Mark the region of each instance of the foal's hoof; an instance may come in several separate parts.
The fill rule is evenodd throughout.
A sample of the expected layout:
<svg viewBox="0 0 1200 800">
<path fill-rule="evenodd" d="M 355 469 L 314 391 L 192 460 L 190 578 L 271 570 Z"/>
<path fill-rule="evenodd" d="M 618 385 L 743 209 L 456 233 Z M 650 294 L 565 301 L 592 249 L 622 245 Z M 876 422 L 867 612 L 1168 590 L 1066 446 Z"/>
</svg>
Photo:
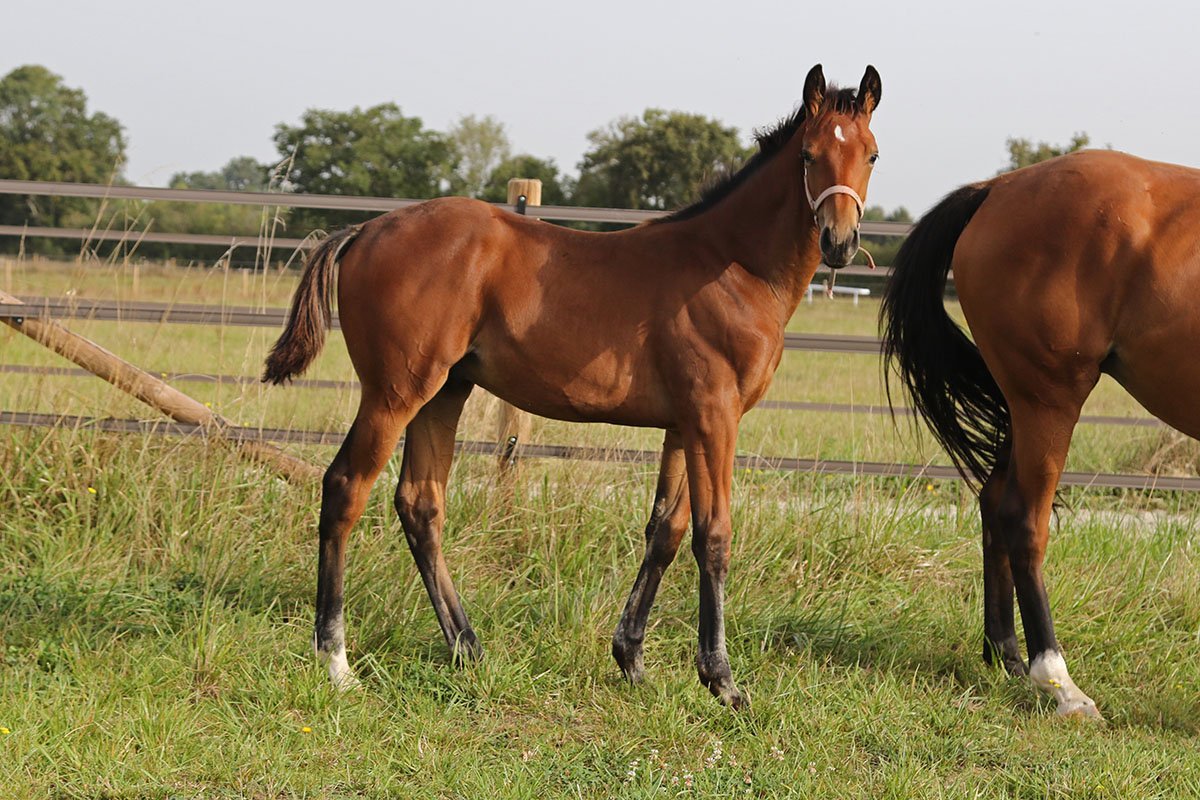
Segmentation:
<svg viewBox="0 0 1200 800">
<path fill-rule="evenodd" d="M 1023 659 L 1017 657 L 1015 658 L 1006 658 L 1003 663 L 1004 668 L 1010 677 L 1022 678 L 1028 676 L 1028 668 Z"/>
<path fill-rule="evenodd" d="M 1056 714 L 1060 717 L 1068 719 L 1075 719 L 1090 722 L 1103 723 L 1104 719 L 1094 702 L 1089 698 L 1085 696 L 1058 703 Z"/>
<path fill-rule="evenodd" d="M 344 649 L 340 649 L 332 654 L 320 656 L 326 661 L 329 677 L 334 688 L 339 691 L 352 691 L 361 687 L 361 683 L 348 664 Z"/>
<path fill-rule="evenodd" d="M 612 654 L 624 676 L 631 684 L 636 685 L 642 683 L 644 679 L 644 668 L 643 653 L 641 649 L 627 645 L 614 637 L 612 645 Z"/>
<path fill-rule="evenodd" d="M 721 704 L 729 707 L 734 710 L 739 710 L 749 708 L 749 697 L 736 687 L 732 685 L 727 688 L 712 687 L 711 690 Z"/>
<path fill-rule="evenodd" d="M 331 675 L 331 681 L 334 688 L 340 692 L 350 692 L 355 691 L 361 688 L 362 684 L 359 678 L 351 670 L 347 670 L 336 675 Z"/>
<path fill-rule="evenodd" d="M 473 632 L 467 632 L 462 635 L 451 649 L 452 662 L 457 667 L 462 668 L 481 660 L 483 656 L 483 649 Z"/>
</svg>

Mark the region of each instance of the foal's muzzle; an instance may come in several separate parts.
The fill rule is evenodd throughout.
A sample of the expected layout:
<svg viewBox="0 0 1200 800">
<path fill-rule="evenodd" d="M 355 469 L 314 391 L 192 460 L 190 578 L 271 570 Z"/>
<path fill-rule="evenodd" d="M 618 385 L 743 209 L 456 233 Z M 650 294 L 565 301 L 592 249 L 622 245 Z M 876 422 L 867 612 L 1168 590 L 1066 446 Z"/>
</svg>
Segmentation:
<svg viewBox="0 0 1200 800">
<path fill-rule="evenodd" d="M 831 225 L 826 224 L 820 229 L 819 246 L 824 264 L 834 270 L 842 268 L 849 264 L 860 248 L 859 226 L 857 223 L 847 232 L 836 233 Z M 804 186 L 808 202 L 813 215 L 814 224 L 820 226 L 818 210 L 823 202 L 831 196 L 841 194 L 849 196 L 854 202 L 860 223 L 864 210 L 863 200 L 854 189 L 846 185 L 838 184 L 828 187 L 815 198 L 811 195 L 808 185 L 808 176 L 806 167 L 804 178 Z"/>
<path fill-rule="evenodd" d="M 850 231 L 849 235 L 839 239 L 831 227 L 826 226 L 821 230 L 819 244 L 823 262 L 831 269 L 839 269 L 850 264 L 860 247 L 860 238 L 859 231 L 857 226 Z"/>
</svg>

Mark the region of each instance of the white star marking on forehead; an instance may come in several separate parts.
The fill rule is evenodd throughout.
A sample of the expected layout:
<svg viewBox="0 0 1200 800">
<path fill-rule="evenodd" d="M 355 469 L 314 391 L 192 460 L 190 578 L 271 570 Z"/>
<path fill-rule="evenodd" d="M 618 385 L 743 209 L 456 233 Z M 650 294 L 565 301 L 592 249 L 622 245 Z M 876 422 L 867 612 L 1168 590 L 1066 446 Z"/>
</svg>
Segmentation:
<svg viewBox="0 0 1200 800">
<path fill-rule="evenodd" d="M 843 133 L 841 126 L 837 125 L 834 130 L 834 134 L 836 139 L 841 142 L 845 142 L 847 141 Z"/>
</svg>

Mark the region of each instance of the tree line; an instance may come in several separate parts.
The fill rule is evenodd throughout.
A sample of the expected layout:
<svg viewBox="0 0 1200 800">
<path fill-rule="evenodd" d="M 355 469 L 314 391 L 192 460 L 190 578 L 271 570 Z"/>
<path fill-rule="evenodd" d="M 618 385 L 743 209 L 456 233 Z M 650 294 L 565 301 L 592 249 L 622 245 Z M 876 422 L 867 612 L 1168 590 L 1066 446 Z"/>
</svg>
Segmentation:
<svg viewBox="0 0 1200 800">
<path fill-rule="evenodd" d="M 175 173 L 168 182 L 174 188 L 279 191 L 424 199 L 444 195 L 462 195 L 504 202 L 510 177 L 541 179 L 544 204 L 670 210 L 693 202 L 707 183 L 736 168 L 752 154 L 737 130 L 705 115 L 651 108 L 636 116 L 621 117 L 587 134 L 588 148 L 577 165 L 578 175 L 567 174 L 552 160 L 514 149 L 503 123 L 491 116 L 464 115 L 446 131 L 434 130 L 390 101 L 366 108 L 306 110 L 296 123 L 279 122 L 272 135 L 277 160 L 266 164 L 247 156 L 233 157 L 219 170 Z M 122 125 L 112 116 L 88 109 L 86 94 L 41 65 L 19 66 L 0 80 L 0 178 L 124 184 L 122 168 L 128 144 Z M 0 195 L 0 224 L 60 227 L 110 227 L 155 231 L 252 235 L 268 230 L 300 237 L 315 229 L 329 230 L 369 217 L 371 213 L 292 208 L 277 219 L 264 219 L 263 209 L 232 205 L 126 201 L 104 204 L 88 199 Z M 212 248 L 142 244 L 138 250 L 144 256 L 213 259 Z M 1013 160 L 1039 157 L 1047 146 L 1010 139 Z M 29 240 L 24 247 L 44 252 L 73 252 L 75 245 L 54 240 Z M 867 209 L 867 219 L 912 220 L 905 208 L 889 212 L 878 206 Z M 0 249 L 11 251 L 18 245 L 12 238 L 0 238 Z M 881 240 L 885 259 L 895 243 Z M 1025 142 L 1019 153 L 1011 142 Z"/>
</svg>

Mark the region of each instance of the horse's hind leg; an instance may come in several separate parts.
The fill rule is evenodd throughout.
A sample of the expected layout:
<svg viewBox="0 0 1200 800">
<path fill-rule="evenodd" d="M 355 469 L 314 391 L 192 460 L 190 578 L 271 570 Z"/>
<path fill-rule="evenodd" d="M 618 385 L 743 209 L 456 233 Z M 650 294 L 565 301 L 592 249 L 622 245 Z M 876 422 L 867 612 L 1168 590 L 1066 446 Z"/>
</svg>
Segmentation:
<svg viewBox="0 0 1200 800">
<path fill-rule="evenodd" d="M 314 644 L 318 657 L 326 662 L 332 682 L 339 688 L 351 687 L 356 681 L 346 659 L 343 610 L 343 585 L 346 543 L 350 530 L 361 515 L 374 482 L 394 451 L 401 431 L 409 416 L 396 410 L 394 404 L 365 390 L 358 413 L 344 442 L 324 476 L 319 527 L 319 554 Z"/>
<path fill-rule="evenodd" d="M 452 461 L 457 423 L 473 385 L 452 376 L 437 395 L 414 417 L 407 430 L 400 479 L 395 498 L 395 503 L 409 546 L 448 645 L 456 661 L 478 657 L 482 651 L 453 584 L 442 553 L 442 533 L 445 520 L 445 487 Z"/>
<path fill-rule="evenodd" d="M 688 524 L 690 511 L 686 466 L 678 432 L 667 431 L 664 441 L 662 459 L 653 510 L 645 531 L 646 547 L 644 558 L 612 640 L 612 654 L 630 682 L 639 682 L 643 676 L 643 643 L 648 616 L 664 572 L 674 559 Z"/>
<path fill-rule="evenodd" d="M 998 515 L 1006 483 L 1011 443 L 1006 441 L 995 469 L 985 482 L 979 494 L 982 526 L 984 599 L 984 632 L 983 659 L 991 665 L 998 658 L 1010 675 L 1024 675 L 1028 671 L 1021 657 L 1015 629 L 1014 610 L 1014 585 L 1008 551 Z"/>
<path fill-rule="evenodd" d="M 1013 447 L 1007 479 L 996 517 L 1005 539 L 1030 658 L 1029 676 L 1035 686 L 1054 697 L 1059 715 L 1100 716 L 1093 701 L 1076 686 L 1069 674 L 1056 638 L 1042 572 L 1054 496 L 1082 401 L 1065 406 L 1049 404 L 1044 395 L 1010 403 L 1013 427 Z"/>
</svg>

